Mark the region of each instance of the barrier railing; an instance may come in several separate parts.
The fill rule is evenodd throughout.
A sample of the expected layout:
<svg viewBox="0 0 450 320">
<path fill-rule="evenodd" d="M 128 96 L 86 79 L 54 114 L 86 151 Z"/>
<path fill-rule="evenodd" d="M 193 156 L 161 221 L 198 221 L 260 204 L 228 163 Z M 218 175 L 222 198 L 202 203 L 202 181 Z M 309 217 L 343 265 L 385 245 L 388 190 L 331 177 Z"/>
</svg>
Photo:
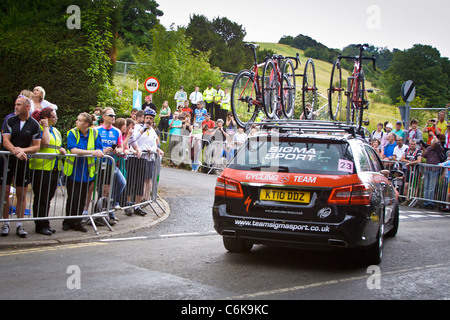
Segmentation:
<svg viewBox="0 0 450 320">
<path fill-rule="evenodd" d="M 95 159 L 95 174 L 92 182 L 86 176 L 86 181 L 75 181 L 73 177 L 64 177 L 62 164 L 68 159 L 75 163 L 75 168 L 78 161 L 84 161 L 80 170 L 84 170 L 88 164 L 86 160 L 93 157 L 89 156 L 46 154 L 38 154 L 29 155 L 25 167 L 18 165 L 17 158 L 8 152 L 0 152 L 1 163 L 0 168 L 3 176 L 0 196 L 3 212 L 1 222 L 10 222 L 33 221 L 40 223 L 52 220 L 63 220 L 63 224 L 71 225 L 73 223 L 78 223 L 81 219 L 85 224 L 90 223 L 97 235 L 98 233 L 96 222 L 102 223 L 112 230 L 109 220 L 109 211 L 96 211 L 94 205 L 88 206 L 98 198 L 97 194 L 103 185 L 113 186 L 114 175 L 112 173 L 106 174 L 104 164 L 109 161 L 113 170 L 115 162 L 112 157 L 106 156 L 102 159 Z M 45 167 L 46 163 L 51 163 L 50 167 L 53 167 L 53 162 L 60 163 L 59 169 L 49 171 L 35 168 Z M 12 181 L 7 181 L 8 167 L 16 178 Z M 112 187 L 104 198 L 110 199 L 112 194 Z M 110 203 L 106 202 L 106 208 L 110 209 Z M 41 161 L 41 165 L 37 166 L 37 161 Z M 17 180 L 18 176 L 24 179 Z"/>
<path fill-rule="evenodd" d="M 16 157 L 8 152 L 0 152 L 0 175 L 1 181 L 0 192 L 1 206 L 3 213 L 0 223 L 9 222 L 36 221 L 37 226 L 51 220 L 63 220 L 63 225 L 82 220 L 84 225 L 90 224 L 98 236 L 97 224 L 106 225 L 113 232 L 111 225 L 115 225 L 114 208 L 116 204 L 122 209 L 150 206 L 156 215 L 160 216 L 152 204 L 157 204 L 164 213 L 165 211 L 158 198 L 158 188 L 161 165 L 161 156 L 144 153 L 140 159 L 133 156 L 112 157 L 107 155 L 103 158 L 95 158 L 95 173 L 91 181 L 74 181 L 74 176 L 68 177 L 64 175 L 63 166 L 68 158 L 73 162 L 84 161 L 79 170 L 84 170 L 92 156 L 45 154 L 38 154 L 29 155 L 25 167 L 16 163 Z M 45 163 L 51 163 L 50 168 L 59 166 L 52 163 L 60 163 L 59 170 L 46 171 L 38 168 L 45 167 Z M 26 178 L 12 181 L 7 181 L 9 168 L 14 176 Z M 21 183 L 15 186 L 14 181 Z"/>
<path fill-rule="evenodd" d="M 192 170 L 196 171 L 202 168 L 205 173 L 209 173 L 214 172 L 219 173 L 225 169 L 230 164 L 234 157 L 238 148 L 238 147 L 232 140 L 222 141 L 214 139 L 207 135 L 203 135 L 202 138 L 191 135 L 177 135 L 167 134 L 169 138 L 169 151 L 165 158 L 170 160 L 176 165 L 185 164 L 191 166 Z"/>
<path fill-rule="evenodd" d="M 149 206 L 159 218 L 159 215 L 153 204 L 155 204 L 165 213 L 167 213 L 160 203 L 158 194 L 158 190 L 162 161 L 162 157 L 158 154 L 148 152 L 144 152 L 140 158 L 133 154 L 124 155 L 117 157 L 118 168 L 124 177 L 126 184 L 122 194 L 118 201 L 122 210 L 133 209 L 140 207 L 142 208 Z"/>
<path fill-rule="evenodd" d="M 423 164 L 416 164 L 409 177 L 409 183 L 407 197 L 412 200 L 409 206 L 414 206 L 419 200 L 423 201 L 424 205 L 428 204 L 432 205 L 434 203 L 445 205 L 450 205 L 448 197 L 449 191 L 449 171 L 450 167 L 443 167 L 435 165 Z"/>
<path fill-rule="evenodd" d="M 399 161 L 391 161 L 383 160 L 386 169 L 403 172 L 403 178 L 394 178 L 393 183 L 397 190 L 399 191 L 400 197 L 407 201 L 408 206 L 413 207 L 421 201 L 426 205 L 438 204 L 445 205 L 450 205 L 449 188 L 450 167 L 444 167 L 436 165 L 432 165 L 423 163 L 419 163 L 412 166 L 406 166 L 406 164 Z"/>
</svg>

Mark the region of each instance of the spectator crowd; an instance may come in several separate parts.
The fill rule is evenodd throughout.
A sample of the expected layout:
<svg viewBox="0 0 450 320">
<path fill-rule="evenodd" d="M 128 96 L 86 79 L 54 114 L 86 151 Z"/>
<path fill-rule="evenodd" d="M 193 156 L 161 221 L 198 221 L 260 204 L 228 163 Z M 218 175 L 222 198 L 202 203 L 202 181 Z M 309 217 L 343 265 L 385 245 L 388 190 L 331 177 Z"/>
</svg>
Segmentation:
<svg viewBox="0 0 450 320">
<path fill-rule="evenodd" d="M 203 165 L 202 152 L 216 141 L 219 148 L 214 151 L 219 158 L 229 162 L 255 128 L 247 133 L 236 125 L 231 109 L 231 99 L 227 88 L 223 90 L 219 84 L 215 89 L 211 84 L 202 93 L 198 87 L 189 95 L 182 85 L 174 96 L 174 111 L 165 100 L 159 109 L 155 106 L 151 95 L 147 96 L 140 110 L 133 108 L 130 117 L 117 118 L 113 108 L 96 108 L 92 115 L 84 112 L 78 115 L 74 128 L 63 134 L 56 128 L 58 107 L 45 99 L 45 90 L 40 86 L 31 91 L 22 91 L 15 101 L 14 112 L 4 119 L 2 129 L 2 151 L 8 151 L 12 154 L 4 160 L 0 157 L 0 182 L 6 181 L 4 193 L 3 219 L 7 220 L 10 212 L 10 194 L 11 186 L 15 187 L 17 219 L 24 218 L 27 188 L 31 184 L 34 196 L 33 207 L 33 217 L 46 218 L 61 176 L 65 176 L 65 183 L 67 191 L 66 217 L 87 215 L 96 179 L 103 181 L 98 193 L 100 200 L 111 196 L 114 208 L 120 210 L 125 204 L 125 215 L 146 215 L 140 204 L 150 200 L 156 155 L 165 156 L 160 144 L 168 142 L 168 157 L 176 164 L 175 159 L 187 160 L 195 172 Z M 413 119 L 406 130 L 402 129 L 402 121 L 395 122 L 395 130 L 390 123 L 380 123 L 371 135 L 371 144 L 383 160 L 399 162 L 406 176 L 413 166 L 423 161 L 427 164 L 450 166 L 450 124 L 445 120 L 446 112 L 441 110 L 436 119 L 430 119 L 423 128 L 419 128 L 419 120 Z M 62 224 L 63 230 L 87 231 L 81 219 L 66 218 Z M 50 236 L 55 232 L 47 219 L 35 220 L 35 232 Z M 436 184 L 439 171 L 426 171 L 426 182 L 429 186 L 427 197 L 433 200 L 432 185 Z M 31 157 L 36 153 L 60 154 L 66 158 L 49 158 Z M 16 225 L 16 233 L 21 237 L 28 236 L 20 220 Z M 5 222 L 1 229 L 1 236 L 7 236 L 10 231 L 10 222 Z M 109 214 L 110 222 L 114 224 L 117 220 L 112 210 Z M 425 207 L 431 207 L 435 204 L 431 200 L 423 202 Z M 102 161 L 102 169 L 97 173 L 98 161 Z M 114 157 L 116 166 L 109 158 L 105 159 L 105 155 Z M 67 137 L 65 149 L 63 137 Z M 449 207 L 443 207 L 444 211 L 450 211 Z M 42 181 L 49 186 L 43 188 Z M 159 123 L 154 122 L 159 115 Z M 424 132 L 428 136 L 424 142 Z M 138 204 L 130 209 L 130 204 Z"/>
<path fill-rule="evenodd" d="M 159 109 L 152 103 L 152 95 L 147 96 L 141 110 L 133 109 L 130 117 L 118 118 L 112 108 L 96 108 L 92 114 L 84 112 L 78 115 L 73 129 L 62 133 L 56 128 L 58 107 L 45 99 L 46 91 L 41 87 L 22 91 L 15 101 L 14 111 L 3 120 L 1 140 L 2 151 L 11 153 L 7 156 L 0 157 L 0 182 L 7 186 L 3 190 L 3 219 L 8 220 L 12 207 L 17 215 L 16 234 L 22 238 L 28 235 L 20 219 L 24 219 L 28 186 L 32 186 L 34 196 L 32 208 L 34 218 L 44 218 L 35 221 L 35 232 L 50 236 L 57 231 L 45 219 L 48 215 L 51 202 L 63 176 L 67 192 L 65 211 L 66 217 L 62 224 L 63 230 L 87 231 L 82 220 L 72 218 L 88 214 L 89 205 L 95 190 L 102 201 L 111 195 L 113 206 L 118 210 L 125 204 L 125 215 L 146 215 L 140 206 L 129 206 L 149 201 L 152 190 L 152 179 L 155 169 L 155 156 L 165 154 L 160 148 L 162 143 L 169 141 L 169 152 L 172 153 L 176 146 L 184 143 L 183 136 L 188 136 L 188 147 L 191 151 L 192 168 L 196 171 L 201 166 L 201 150 L 218 135 L 232 143 L 235 135 L 239 145 L 243 144 L 245 133 L 238 130 L 231 114 L 230 96 L 227 89 L 223 90 L 219 86 L 214 90 L 210 84 L 202 93 L 198 87 L 188 96 L 182 86 L 175 95 L 176 109 L 172 111 L 167 100 Z M 1 236 L 8 236 L 11 228 L 10 222 L 4 222 L 0 232 Z M 57 157 L 32 156 L 37 153 L 57 154 Z M 110 210 L 109 221 L 112 225 L 118 220 Z M 94 190 L 97 180 L 102 181 L 101 188 Z M 105 155 L 114 157 L 116 165 L 108 158 L 104 159 Z M 155 120 L 158 110 L 160 121 L 157 126 Z"/>
<path fill-rule="evenodd" d="M 406 197 L 411 182 L 409 180 L 411 171 L 413 171 L 416 164 L 424 163 L 428 165 L 446 167 L 450 167 L 450 122 L 446 122 L 446 110 L 439 110 L 437 118 L 428 120 L 423 128 L 420 128 L 418 119 L 412 119 L 409 124 L 408 128 L 404 129 L 402 121 L 397 121 L 394 128 L 389 122 L 379 123 L 376 130 L 371 133 L 371 145 L 377 152 L 381 159 L 385 160 L 387 167 L 391 168 L 394 164 L 398 165 L 398 169 L 404 172 L 405 183 L 402 192 Z M 424 197 L 423 208 L 432 209 L 436 206 L 433 202 L 435 190 L 438 184 L 438 180 L 439 176 L 442 171 L 432 167 L 424 169 Z M 448 170 L 444 170 L 445 176 L 443 180 L 446 186 L 444 196 L 441 202 L 448 202 L 447 197 L 450 185 L 448 182 Z M 450 207 L 446 205 L 441 207 L 441 211 L 450 212 Z M 402 205 L 408 205 L 412 199 L 406 198 Z"/>
</svg>

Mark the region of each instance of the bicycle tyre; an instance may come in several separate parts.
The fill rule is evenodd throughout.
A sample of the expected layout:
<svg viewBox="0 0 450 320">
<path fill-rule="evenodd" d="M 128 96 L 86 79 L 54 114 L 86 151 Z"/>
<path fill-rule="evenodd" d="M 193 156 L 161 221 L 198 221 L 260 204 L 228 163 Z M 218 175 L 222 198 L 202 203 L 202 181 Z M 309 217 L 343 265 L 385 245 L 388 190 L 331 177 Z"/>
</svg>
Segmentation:
<svg viewBox="0 0 450 320">
<path fill-rule="evenodd" d="M 248 122 L 253 122 L 258 114 L 258 108 L 252 101 L 256 100 L 259 93 L 257 86 L 255 86 L 253 73 L 248 70 L 241 70 L 237 75 L 233 83 L 231 93 L 231 105 L 232 113 L 236 122 L 239 127 L 245 128 Z"/>
<path fill-rule="evenodd" d="M 308 120 L 313 120 L 315 111 L 317 97 L 316 76 L 314 63 L 311 58 L 307 60 L 303 77 L 302 95 L 302 99 L 304 118 Z M 307 104 L 309 103 L 311 107 L 310 110 L 307 110 Z"/>
<path fill-rule="evenodd" d="M 356 105 L 353 101 L 354 99 L 352 98 L 352 122 L 358 127 L 358 131 L 359 131 L 363 123 L 363 111 L 366 103 L 365 98 L 365 79 L 364 72 L 362 69 L 361 72 L 358 77 L 358 79 L 357 88 L 353 88 L 352 95 L 356 94 Z M 355 83 L 353 83 L 354 87 Z"/>
<path fill-rule="evenodd" d="M 337 121 L 340 120 L 340 113 L 342 97 L 342 90 L 343 92 L 342 83 L 342 71 L 340 61 L 336 60 L 333 65 L 331 75 L 330 82 L 330 86 L 328 92 L 328 98 L 329 112 L 331 120 Z"/>
<path fill-rule="evenodd" d="M 265 64 L 263 69 L 262 80 L 262 93 L 264 104 L 264 110 L 266 115 L 269 119 L 273 119 L 275 115 L 278 105 L 278 83 L 277 74 L 274 63 L 272 59 L 268 59 Z"/>
<path fill-rule="evenodd" d="M 296 87 L 296 83 L 295 70 L 294 65 L 291 59 L 286 59 L 283 63 L 282 67 L 281 80 L 282 78 L 281 85 L 281 101 L 282 109 L 284 116 L 288 119 L 294 118 L 295 112 Z"/>
</svg>

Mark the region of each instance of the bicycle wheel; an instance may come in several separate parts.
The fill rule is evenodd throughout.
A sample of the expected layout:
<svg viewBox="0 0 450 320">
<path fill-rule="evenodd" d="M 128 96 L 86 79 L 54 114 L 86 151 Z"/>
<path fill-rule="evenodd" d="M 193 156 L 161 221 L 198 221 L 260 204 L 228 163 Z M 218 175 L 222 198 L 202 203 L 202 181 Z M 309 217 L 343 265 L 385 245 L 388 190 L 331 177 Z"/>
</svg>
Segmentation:
<svg viewBox="0 0 450 320">
<path fill-rule="evenodd" d="M 294 117 L 295 109 L 296 85 L 296 81 L 294 64 L 291 59 L 286 59 L 283 63 L 281 77 L 282 81 L 281 86 L 281 100 L 282 110 L 284 114 L 287 119 L 291 119 Z"/>
<path fill-rule="evenodd" d="M 315 111 L 317 96 L 316 78 L 315 69 L 314 63 L 312 59 L 308 59 L 305 67 L 305 71 L 303 77 L 302 95 L 303 105 L 304 119 L 313 120 L 315 116 Z"/>
<path fill-rule="evenodd" d="M 354 96 L 352 99 L 352 122 L 358 126 L 358 130 L 360 129 L 363 123 L 363 111 L 366 103 L 365 96 L 365 83 L 364 71 L 362 70 L 358 77 L 357 82 L 354 86 L 357 86 L 353 88 L 352 95 Z"/>
<path fill-rule="evenodd" d="M 254 78 L 251 71 L 247 70 L 242 70 L 244 71 L 239 72 L 234 81 L 232 86 L 231 95 L 231 107 L 234 118 L 236 122 L 240 127 L 244 128 L 248 122 L 253 122 L 256 117 L 258 112 L 258 108 L 254 102 L 257 98 L 258 90 L 254 83 Z"/>
<path fill-rule="evenodd" d="M 277 110 L 278 102 L 278 98 L 277 94 L 278 90 L 278 83 L 277 74 L 273 60 L 270 59 L 266 61 L 263 71 L 262 80 L 262 92 L 264 104 L 264 108 L 266 115 L 269 119 L 273 119 Z"/>
<path fill-rule="evenodd" d="M 344 90 L 342 87 L 342 73 L 340 61 L 336 60 L 333 65 L 331 75 L 330 83 L 330 87 L 328 91 L 328 98 L 329 112 L 331 120 L 335 120 L 336 121 L 340 120 L 340 112 L 342 96 L 342 91 Z"/>
</svg>

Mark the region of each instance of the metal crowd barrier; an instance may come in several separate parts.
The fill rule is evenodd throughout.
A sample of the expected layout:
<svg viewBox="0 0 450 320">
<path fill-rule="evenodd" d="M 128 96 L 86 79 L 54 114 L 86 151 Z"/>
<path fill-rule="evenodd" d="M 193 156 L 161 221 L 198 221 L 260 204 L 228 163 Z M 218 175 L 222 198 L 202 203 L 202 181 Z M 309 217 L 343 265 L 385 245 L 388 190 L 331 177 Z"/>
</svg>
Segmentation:
<svg viewBox="0 0 450 320">
<path fill-rule="evenodd" d="M 443 205 L 450 205 L 448 197 L 449 191 L 449 179 L 450 167 L 443 167 L 435 165 L 423 164 L 416 164 L 413 170 L 411 170 L 409 178 L 409 185 L 407 195 L 408 198 L 412 200 L 409 206 L 414 206 L 419 201 L 429 201 Z"/>
<path fill-rule="evenodd" d="M 69 177 L 64 176 L 64 171 L 46 171 L 39 169 L 35 169 L 34 160 L 54 161 L 55 159 L 63 164 L 69 158 L 74 161 L 81 159 L 94 158 L 89 156 L 46 154 L 39 153 L 28 156 L 27 166 L 29 183 L 28 187 L 13 185 L 7 190 L 8 163 L 17 159 L 9 152 L 0 152 L 0 174 L 3 178 L 0 188 L 1 208 L 7 210 L 6 197 L 9 193 L 9 207 L 8 218 L 1 217 L 0 223 L 9 222 L 82 219 L 84 224 L 91 224 L 96 234 L 99 235 L 97 224 L 105 225 L 112 231 L 111 215 L 114 211 L 115 204 L 112 199 L 118 201 L 122 209 L 150 206 L 156 215 L 160 216 L 153 206 L 154 202 L 165 212 L 158 200 L 158 188 L 161 166 L 161 156 L 144 153 L 140 160 L 133 156 L 113 157 L 107 155 L 103 158 L 96 158 L 94 179 L 87 187 L 76 189 Z M 17 188 L 24 188 L 25 206 L 25 214 L 23 218 L 19 218 L 16 211 L 20 209 L 17 205 Z M 120 174 L 125 180 L 125 188 L 122 192 L 118 189 Z M 19 168 L 13 165 L 15 171 L 14 176 L 22 174 Z M 135 164 L 146 164 L 150 158 L 154 161 L 152 166 Z M 152 176 L 147 172 L 150 168 L 154 169 Z M 73 209 L 76 215 L 68 215 Z M 140 192 L 144 189 L 146 193 Z"/>
<path fill-rule="evenodd" d="M 411 167 L 406 167 L 401 161 L 391 161 L 383 160 L 386 169 L 393 170 L 403 171 L 404 175 L 403 178 L 394 178 L 393 183 L 399 192 L 401 198 L 409 201 L 408 206 L 413 207 L 421 201 L 423 202 L 427 201 L 442 205 L 450 205 L 449 189 L 450 167 L 444 167 L 422 163 L 416 164 Z"/>
<path fill-rule="evenodd" d="M 153 204 L 156 204 L 165 214 L 166 212 L 159 200 L 158 189 L 160 178 L 162 158 L 159 154 L 147 152 L 143 152 L 141 158 L 139 158 L 135 155 L 131 154 L 116 157 L 119 169 L 126 181 L 126 185 L 119 202 L 122 210 L 133 209 L 139 207 L 143 208 L 149 206 L 159 218 L 159 215 Z"/>
<path fill-rule="evenodd" d="M 182 164 L 189 165 L 195 171 L 199 170 L 202 168 L 204 172 L 208 174 L 212 172 L 219 173 L 225 169 L 233 160 L 237 150 L 236 146 L 231 141 L 216 141 L 204 136 L 200 139 L 189 135 L 173 135 L 168 133 L 169 139 L 169 152 L 165 158 L 168 159 L 178 166 Z"/>
</svg>

